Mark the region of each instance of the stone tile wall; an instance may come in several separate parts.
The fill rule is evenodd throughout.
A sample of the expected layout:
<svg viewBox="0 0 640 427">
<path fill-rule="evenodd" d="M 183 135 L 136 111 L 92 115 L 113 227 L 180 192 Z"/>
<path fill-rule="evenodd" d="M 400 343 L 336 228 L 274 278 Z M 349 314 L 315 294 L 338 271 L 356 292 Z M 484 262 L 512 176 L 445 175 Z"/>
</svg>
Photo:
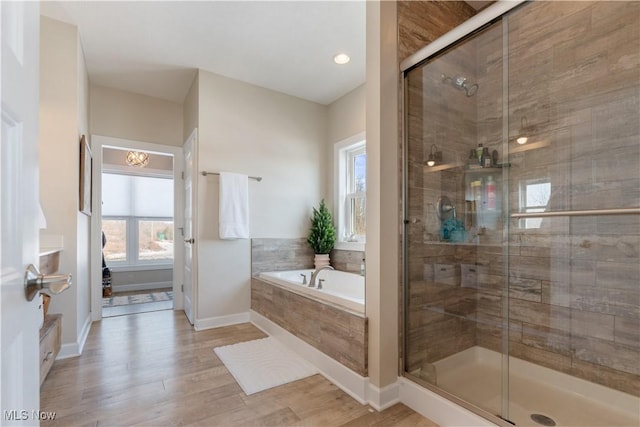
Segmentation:
<svg viewBox="0 0 640 427">
<path fill-rule="evenodd" d="M 253 238 L 251 247 L 252 275 L 253 276 L 265 271 L 282 271 L 313 268 L 314 264 L 314 253 L 305 238 L 290 239 L 268 238 Z"/>
<path fill-rule="evenodd" d="M 361 266 L 365 261 L 365 253 L 362 251 L 354 251 L 333 249 L 330 255 L 331 265 L 337 270 L 359 274 L 361 271 Z"/>
<path fill-rule="evenodd" d="M 539 228 L 526 228 L 524 221 L 511 221 L 508 253 L 501 244 L 502 223 L 482 238 L 487 243 L 475 246 L 438 244 L 434 205 L 436 196 L 445 192 L 458 207 L 466 185 L 463 169 L 430 174 L 422 165 L 432 141 L 448 140 L 446 147 L 464 152 L 481 142 L 502 154 L 502 41 L 489 33 L 471 49 L 443 58 L 444 66 L 470 73 L 480 85 L 472 111 L 440 93 L 456 89 L 436 86 L 427 69 L 409 90 L 409 254 L 409 350 L 407 371 L 424 367 L 426 373 L 431 362 L 475 344 L 500 351 L 503 331 L 502 308 L 506 303 L 504 259 L 508 256 L 509 335 L 511 355 L 636 395 L 640 394 L 640 220 L 639 216 L 566 217 L 543 220 Z M 639 42 L 640 2 L 534 2 L 515 12 L 509 20 L 509 139 L 513 143 L 524 117 L 533 128 L 529 144 L 519 148 L 510 142 L 509 211 L 519 211 L 522 191 L 529 182 L 549 181 L 553 192 L 546 210 L 640 207 L 640 90 L 640 54 L 637 48 Z M 471 141 L 437 128 L 444 124 L 470 133 Z M 423 90 L 429 102 L 417 98 Z"/>
<path fill-rule="evenodd" d="M 282 271 L 314 268 L 314 253 L 305 238 L 290 239 L 270 238 L 257 238 L 252 240 L 251 252 L 252 260 L 252 277 L 264 271 Z M 334 249 L 330 254 L 331 264 L 336 270 L 351 272 L 359 274 L 361 264 L 365 258 L 364 252 L 358 251 L 351 251 Z"/>
</svg>

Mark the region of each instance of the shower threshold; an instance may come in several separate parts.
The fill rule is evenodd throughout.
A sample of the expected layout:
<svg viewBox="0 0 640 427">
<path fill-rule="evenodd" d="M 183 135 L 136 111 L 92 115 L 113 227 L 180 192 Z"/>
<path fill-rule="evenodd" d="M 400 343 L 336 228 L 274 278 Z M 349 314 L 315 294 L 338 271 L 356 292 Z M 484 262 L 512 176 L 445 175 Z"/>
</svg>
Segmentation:
<svg viewBox="0 0 640 427">
<path fill-rule="evenodd" d="M 557 426 L 640 426 L 640 398 L 513 357 L 509 357 L 509 420 L 519 426 L 536 426 L 545 425 L 533 420 L 547 418 L 553 420 Z M 489 412 L 496 414 L 501 414 L 501 381 L 502 357 L 500 353 L 477 346 L 475 346 L 434 363 L 437 386 L 446 391 Z M 434 371 L 421 376 L 419 371 L 412 373 L 419 377 L 434 377 Z"/>
</svg>

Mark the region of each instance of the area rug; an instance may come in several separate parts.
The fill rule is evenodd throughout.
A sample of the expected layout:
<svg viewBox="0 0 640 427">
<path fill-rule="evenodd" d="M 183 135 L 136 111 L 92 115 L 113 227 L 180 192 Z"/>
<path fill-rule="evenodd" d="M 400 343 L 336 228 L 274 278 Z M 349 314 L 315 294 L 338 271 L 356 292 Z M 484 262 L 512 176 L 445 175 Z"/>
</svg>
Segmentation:
<svg viewBox="0 0 640 427">
<path fill-rule="evenodd" d="M 230 372 L 245 393 L 249 395 L 271 388 L 307 377 L 317 373 L 316 368 L 311 364 L 286 347 L 276 339 L 271 337 L 225 346 L 213 348 L 214 351 Z"/>
<path fill-rule="evenodd" d="M 165 292 L 157 292 L 118 296 L 114 296 L 103 298 L 102 307 L 112 307 L 136 304 L 148 303 L 162 301 L 169 301 L 173 299 L 173 291 L 167 291 Z"/>
</svg>

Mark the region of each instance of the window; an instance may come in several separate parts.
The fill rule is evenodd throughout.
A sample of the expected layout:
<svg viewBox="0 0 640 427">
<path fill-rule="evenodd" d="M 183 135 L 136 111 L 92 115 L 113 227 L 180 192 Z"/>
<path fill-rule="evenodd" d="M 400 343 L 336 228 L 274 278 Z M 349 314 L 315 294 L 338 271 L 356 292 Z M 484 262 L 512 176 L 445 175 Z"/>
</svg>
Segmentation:
<svg viewBox="0 0 640 427">
<path fill-rule="evenodd" d="M 542 181 L 539 180 L 535 181 L 529 181 L 520 186 L 520 207 L 522 212 L 543 212 L 545 211 L 551 195 L 551 185 L 549 181 L 544 180 Z M 542 222 L 542 218 L 526 218 L 522 220 L 521 225 L 526 229 L 537 229 L 541 227 Z"/>
<path fill-rule="evenodd" d="M 366 143 L 363 133 L 337 144 L 335 149 L 336 165 L 336 211 L 335 215 L 338 231 L 338 247 L 363 250 L 363 245 L 365 241 L 366 209 Z"/>
<path fill-rule="evenodd" d="M 107 264 L 111 266 L 173 263 L 174 229 L 173 218 L 173 179 L 126 175 L 111 173 L 103 173 L 103 229 L 107 241 L 103 251 Z"/>
</svg>

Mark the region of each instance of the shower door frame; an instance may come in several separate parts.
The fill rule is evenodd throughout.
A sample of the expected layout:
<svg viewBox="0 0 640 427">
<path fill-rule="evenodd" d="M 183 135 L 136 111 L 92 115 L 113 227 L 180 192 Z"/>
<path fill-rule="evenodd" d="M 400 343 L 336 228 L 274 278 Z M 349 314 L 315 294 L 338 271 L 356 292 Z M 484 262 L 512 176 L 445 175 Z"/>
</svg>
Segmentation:
<svg viewBox="0 0 640 427">
<path fill-rule="evenodd" d="M 509 317 L 508 296 L 502 309 L 504 334 L 503 338 L 502 377 L 501 415 L 497 415 L 485 410 L 419 378 L 407 374 L 405 367 L 408 343 L 406 330 L 408 311 L 408 258 L 407 225 L 409 221 L 408 214 L 408 126 L 407 122 L 408 94 L 407 75 L 411 70 L 436 57 L 456 44 L 473 36 L 498 21 L 502 21 L 503 29 L 503 52 L 508 40 L 508 23 L 504 18 L 507 13 L 526 2 L 526 0 L 501 1 L 494 4 L 431 43 L 401 62 L 400 69 L 402 78 L 401 103 L 403 107 L 402 124 L 402 168 L 402 254 L 402 305 L 401 309 L 402 355 L 400 362 L 401 375 L 425 388 L 438 394 L 468 410 L 498 425 L 508 427 L 513 425 L 507 421 L 509 402 L 508 385 L 509 381 L 508 368 L 509 358 L 508 345 Z M 508 56 L 503 54 L 503 104 L 506 105 L 508 96 Z M 503 107 L 503 144 L 508 144 L 508 111 Z M 508 234 L 509 220 L 503 224 L 503 242 L 507 242 L 503 249 L 503 256 L 509 257 Z M 508 197 L 508 168 L 503 171 L 503 197 Z M 504 199 L 503 208 L 508 213 L 508 199 Z M 509 262 L 503 265 L 507 271 L 504 277 L 508 277 Z M 503 286 L 508 287 L 508 279 Z"/>
</svg>

